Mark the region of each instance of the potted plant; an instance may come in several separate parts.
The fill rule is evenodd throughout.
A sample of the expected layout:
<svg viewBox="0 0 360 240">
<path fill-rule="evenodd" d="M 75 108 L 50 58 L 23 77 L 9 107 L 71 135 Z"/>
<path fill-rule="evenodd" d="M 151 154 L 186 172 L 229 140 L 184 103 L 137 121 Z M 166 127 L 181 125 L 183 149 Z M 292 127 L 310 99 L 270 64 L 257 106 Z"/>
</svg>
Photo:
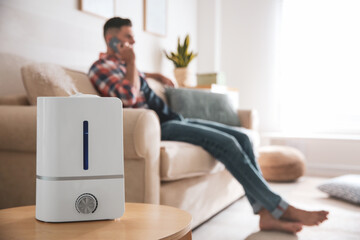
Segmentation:
<svg viewBox="0 0 360 240">
<path fill-rule="evenodd" d="M 179 36 L 178 41 L 177 51 L 176 53 L 172 52 L 168 53 L 164 52 L 167 58 L 173 62 L 175 67 L 174 72 L 177 83 L 178 82 L 179 86 L 183 87 L 190 86 L 191 82 L 192 74 L 187 67 L 190 62 L 197 56 L 197 53 L 190 52 L 188 51 L 189 43 L 189 36 L 188 34 L 185 38 L 183 45 L 181 45 Z"/>
</svg>

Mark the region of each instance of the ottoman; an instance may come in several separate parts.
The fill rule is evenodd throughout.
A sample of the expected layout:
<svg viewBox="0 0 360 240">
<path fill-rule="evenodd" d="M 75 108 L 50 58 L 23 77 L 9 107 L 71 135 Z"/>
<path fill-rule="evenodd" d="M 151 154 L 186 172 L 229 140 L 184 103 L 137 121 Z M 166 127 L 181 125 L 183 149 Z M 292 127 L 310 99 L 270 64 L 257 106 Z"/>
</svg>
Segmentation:
<svg viewBox="0 0 360 240">
<path fill-rule="evenodd" d="M 259 148 L 259 155 L 258 160 L 262 173 L 264 177 L 267 181 L 282 182 L 294 181 L 300 177 L 304 175 L 305 169 L 305 158 L 303 154 L 298 150 L 294 148 L 285 146 L 267 146 Z"/>
</svg>

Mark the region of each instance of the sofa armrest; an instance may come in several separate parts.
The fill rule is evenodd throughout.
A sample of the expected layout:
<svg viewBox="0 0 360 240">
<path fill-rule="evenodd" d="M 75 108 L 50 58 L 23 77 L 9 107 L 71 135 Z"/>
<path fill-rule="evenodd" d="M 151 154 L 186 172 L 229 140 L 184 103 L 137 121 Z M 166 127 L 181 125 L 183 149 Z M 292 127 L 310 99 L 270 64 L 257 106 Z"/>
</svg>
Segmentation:
<svg viewBox="0 0 360 240">
<path fill-rule="evenodd" d="M 144 109 L 124 109 L 124 157 L 136 159 L 145 158 L 156 155 L 160 148 L 160 126 L 159 121 L 156 115 L 153 111 Z M 0 105 L 0 127 L 1 131 L 0 140 L 0 149 L 7 150 L 36 152 L 36 106 Z"/>
<path fill-rule="evenodd" d="M 160 123 L 154 111 L 143 109 L 124 109 L 123 135 L 124 139 L 124 155 L 126 194 L 126 201 L 141 202 L 157 204 L 160 202 L 160 177 L 159 173 L 160 165 Z M 36 152 L 36 106 L 0 106 L 0 152 Z"/>
<path fill-rule="evenodd" d="M 159 204 L 160 200 L 160 177 L 159 173 L 160 165 L 160 123 L 154 111 L 143 109 L 124 109 L 123 136 L 124 134 L 124 155 L 126 195 L 126 200 L 133 202 L 141 202 Z M 0 106 L 0 155 L 4 156 L 9 153 L 28 154 L 34 154 L 36 151 L 36 106 Z"/>
<path fill-rule="evenodd" d="M 36 106 L 20 106 L 0 105 L 0 149 L 9 151 L 32 152 L 36 152 Z"/>
<path fill-rule="evenodd" d="M 124 131 L 124 158 L 131 158 L 135 159 L 139 158 L 144 158 L 158 154 L 160 147 L 160 124 L 157 116 L 155 112 L 151 110 L 143 109 L 124 109 Z"/>
<path fill-rule="evenodd" d="M 7 96 L 1 96 L 0 99 L 0 105 L 29 105 L 28 99 L 26 95 L 9 95 Z"/>
<path fill-rule="evenodd" d="M 125 191 L 126 201 L 135 202 L 142 202 L 156 204 L 160 204 L 160 176 L 159 172 L 160 166 L 160 143 L 161 139 L 160 124 L 157 116 L 154 111 L 145 109 L 124 109 L 123 131 L 124 143 L 125 186 Z"/>
<path fill-rule="evenodd" d="M 240 122 L 242 127 L 249 129 L 251 129 L 257 131 L 259 123 L 257 111 L 254 109 L 246 110 L 238 109 L 237 112 Z"/>
</svg>

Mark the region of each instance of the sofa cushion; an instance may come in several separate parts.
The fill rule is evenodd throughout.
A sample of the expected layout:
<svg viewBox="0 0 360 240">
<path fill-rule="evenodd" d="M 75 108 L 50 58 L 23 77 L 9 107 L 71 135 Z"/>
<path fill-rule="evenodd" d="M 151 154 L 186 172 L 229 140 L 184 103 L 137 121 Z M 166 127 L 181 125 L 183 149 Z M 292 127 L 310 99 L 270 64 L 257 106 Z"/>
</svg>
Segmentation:
<svg viewBox="0 0 360 240">
<path fill-rule="evenodd" d="M 97 94 L 96 90 L 92 87 L 91 83 L 87 77 L 86 74 L 75 71 L 68 69 L 63 68 L 59 65 L 48 63 L 32 63 L 21 68 L 22 77 L 25 88 L 28 95 L 29 102 L 33 105 L 36 105 L 36 101 L 37 97 L 42 96 L 68 96 L 77 92 L 80 92 L 90 94 Z"/>
<path fill-rule="evenodd" d="M 225 168 L 223 164 L 218 161 L 201 147 L 184 142 L 170 141 L 161 141 L 160 158 L 160 176 L 162 181 L 170 181 L 213 173 L 221 171 Z M 241 127 L 233 127 L 248 136 L 253 146 L 256 155 L 259 137 L 257 132 Z"/>
<path fill-rule="evenodd" d="M 215 173 L 220 171 L 224 169 L 224 165 L 215 159 L 207 152 L 202 148 L 198 146 L 183 142 L 171 141 L 161 141 L 160 160 L 160 174 L 161 180 L 165 181 L 169 181 L 192 177 L 199 176 L 211 173 Z"/>
<path fill-rule="evenodd" d="M 0 105 L 14 105 L 16 106 L 29 105 L 29 102 L 27 97 L 26 94 L 22 94 L 20 95 L 11 95 L 1 96 L 0 99 Z"/>
</svg>

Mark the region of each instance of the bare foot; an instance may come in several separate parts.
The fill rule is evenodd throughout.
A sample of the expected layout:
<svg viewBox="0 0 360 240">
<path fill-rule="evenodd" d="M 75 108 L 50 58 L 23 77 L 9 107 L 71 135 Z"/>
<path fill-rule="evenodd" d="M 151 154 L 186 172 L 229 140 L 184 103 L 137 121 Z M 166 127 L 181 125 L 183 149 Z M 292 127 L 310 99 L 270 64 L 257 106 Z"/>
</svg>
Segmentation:
<svg viewBox="0 0 360 240">
<path fill-rule="evenodd" d="M 304 225 L 311 226 L 318 225 L 324 221 L 328 219 L 327 216 L 329 213 L 328 211 L 307 211 L 295 208 L 296 207 L 290 206 L 289 206 L 287 210 L 286 210 L 281 218 L 281 219 L 285 220 L 289 220 L 293 221 L 300 222 Z"/>
<path fill-rule="evenodd" d="M 260 218 L 259 226 L 261 230 L 269 231 L 270 230 L 276 230 L 285 232 L 294 233 L 294 234 L 302 230 L 302 224 L 298 222 L 291 222 L 287 221 L 279 220 L 273 217 L 267 210 L 263 209 L 259 212 Z"/>
</svg>

